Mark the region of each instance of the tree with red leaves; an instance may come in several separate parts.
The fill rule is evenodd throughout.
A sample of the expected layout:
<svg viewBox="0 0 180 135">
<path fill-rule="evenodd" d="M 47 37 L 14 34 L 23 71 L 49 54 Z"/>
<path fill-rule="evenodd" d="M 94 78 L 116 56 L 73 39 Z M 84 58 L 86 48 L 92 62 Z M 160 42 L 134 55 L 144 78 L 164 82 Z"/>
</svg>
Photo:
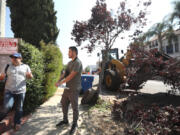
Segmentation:
<svg viewBox="0 0 180 135">
<path fill-rule="evenodd" d="M 137 90 L 141 88 L 141 84 L 142 84 L 148 80 L 153 78 L 153 77 L 157 76 L 161 77 L 161 79 L 164 83 L 172 86 L 172 89 L 168 92 L 173 93 L 180 92 L 180 60 L 176 59 L 164 54 L 165 53 L 161 53 L 156 50 L 147 51 L 146 52 L 140 42 L 140 46 L 137 42 L 130 44 L 130 49 L 133 55 L 133 62 L 127 68 L 127 83 L 129 84 L 130 88 Z M 128 70 L 129 68 L 132 69 L 132 66 L 134 70 Z"/>
<path fill-rule="evenodd" d="M 145 16 L 146 16 L 147 7 L 151 4 L 151 1 L 149 0 L 147 2 L 143 2 L 139 1 L 137 5 L 137 10 L 139 6 L 143 5 L 143 9 L 141 9 L 137 12 L 133 12 L 133 10 L 127 7 L 127 1 L 125 0 L 121 2 L 116 14 L 112 13 L 111 11 L 107 9 L 107 6 L 105 0 L 97 0 L 96 5 L 92 8 L 91 12 L 92 12 L 90 20 L 78 22 L 80 21 L 75 22 L 72 32 L 72 39 L 76 42 L 78 46 L 81 46 L 83 41 L 84 42 L 89 43 L 83 47 L 88 49 L 88 52 L 92 52 L 96 47 L 100 47 L 104 49 L 104 57 L 105 57 L 102 62 L 102 71 L 103 70 L 108 57 L 108 52 L 112 47 L 117 38 L 121 36 L 124 36 L 124 32 L 129 31 L 132 25 L 134 26 L 139 26 L 143 27 L 145 24 L 146 20 Z M 138 27 L 138 29 L 134 31 L 134 36 L 138 35 L 141 32 Z M 100 84 L 99 82 L 100 86 L 102 81 L 104 71 L 103 73 L 103 71 L 101 73 L 100 80 Z"/>
</svg>

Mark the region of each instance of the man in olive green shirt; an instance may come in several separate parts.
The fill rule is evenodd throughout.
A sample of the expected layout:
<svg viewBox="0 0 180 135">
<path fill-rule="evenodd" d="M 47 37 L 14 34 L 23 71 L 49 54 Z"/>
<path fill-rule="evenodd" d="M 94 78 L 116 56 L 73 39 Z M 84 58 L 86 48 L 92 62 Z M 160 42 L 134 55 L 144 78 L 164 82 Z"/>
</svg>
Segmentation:
<svg viewBox="0 0 180 135">
<path fill-rule="evenodd" d="M 70 131 L 70 134 L 72 134 L 74 133 L 77 126 L 78 114 L 79 116 L 78 107 L 78 98 L 81 87 L 81 80 L 82 66 L 81 62 L 77 56 L 78 55 L 78 51 L 76 47 L 72 46 L 73 47 L 69 47 L 69 54 L 68 52 L 69 58 L 73 59 L 68 63 L 66 70 L 64 74 L 62 75 L 61 76 L 59 80 L 55 85 L 58 87 L 58 86 L 64 84 L 62 83 L 66 83 L 66 87 L 68 87 L 64 89 L 64 93 L 63 93 L 61 101 L 63 114 L 63 121 L 61 121 L 55 126 L 60 126 L 66 124 L 68 124 L 68 108 L 70 103 L 71 103 L 73 111 L 73 122 L 72 127 Z"/>
</svg>

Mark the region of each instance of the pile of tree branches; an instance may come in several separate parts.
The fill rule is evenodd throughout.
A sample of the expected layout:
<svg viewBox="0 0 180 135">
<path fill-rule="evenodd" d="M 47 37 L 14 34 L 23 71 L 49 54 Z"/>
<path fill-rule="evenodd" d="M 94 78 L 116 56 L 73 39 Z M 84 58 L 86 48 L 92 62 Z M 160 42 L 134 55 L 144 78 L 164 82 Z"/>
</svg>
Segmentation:
<svg viewBox="0 0 180 135">
<path fill-rule="evenodd" d="M 169 92 L 176 92 L 178 89 L 180 92 L 180 60 L 175 59 L 163 53 L 158 52 L 157 50 L 147 51 L 142 47 L 134 44 L 130 46 L 130 50 L 133 56 L 131 63 L 127 68 L 127 82 L 129 85 L 129 87 L 138 90 L 140 87 L 141 89 L 142 84 L 148 80 L 151 79 L 156 76 L 159 76 L 164 83 L 172 86 L 172 90 Z"/>
<path fill-rule="evenodd" d="M 166 65 L 166 68 L 161 72 L 160 73 L 160 74 L 163 78 L 164 83 L 172 86 L 172 90 L 168 92 L 174 93 L 178 90 L 180 93 L 180 60 L 178 61 L 174 61 L 170 63 L 168 64 L 170 65 Z"/>
<path fill-rule="evenodd" d="M 180 106 L 178 107 L 167 104 L 161 107 L 158 103 L 145 104 L 144 101 L 138 102 L 138 100 L 132 101 L 132 99 L 123 102 L 115 101 L 112 108 L 112 114 L 115 119 L 122 121 L 127 124 L 124 133 L 127 135 L 131 134 L 132 135 L 143 135 L 147 134 L 152 135 L 176 135 L 180 134 Z M 175 59 L 163 53 L 161 53 L 156 50 L 146 51 L 143 46 L 139 46 L 139 45 L 134 43 L 130 47 L 130 49 L 132 56 L 130 63 L 127 68 L 127 82 L 130 88 L 138 90 L 142 85 L 145 82 L 150 79 L 152 79 L 158 76 L 164 83 L 172 86 L 170 93 L 180 92 L 180 60 Z"/>
<path fill-rule="evenodd" d="M 138 104 L 127 101 L 121 102 L 116 101 L 113 106 L 112 113 L 115 119 L 127 123 L 126 130 L 125 128 L 124 133 L 127 135 L 156 135 L 176 135 L 180 134 L 180 106 L 178 107 L 173 107 L 172 105 L 161 107 L 160 108 L 157 104 L 153 104 L 149 106 L 146 106 L 142 104 Z"/>
</svg>

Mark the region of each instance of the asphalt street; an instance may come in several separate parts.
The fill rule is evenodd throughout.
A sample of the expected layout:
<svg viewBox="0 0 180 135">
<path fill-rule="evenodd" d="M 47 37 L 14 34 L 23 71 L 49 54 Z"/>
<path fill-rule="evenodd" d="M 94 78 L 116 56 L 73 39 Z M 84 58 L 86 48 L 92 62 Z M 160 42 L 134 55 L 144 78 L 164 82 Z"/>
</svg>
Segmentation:
<svg viewBox="0 0 180 135">
<path fill-rule="evenodd" d="M 160 92 L 165 93 L 169 90 L 171 90 L 171 86 L 167 85 L 165 85 L 162 81 L 154 80 L 148 80 L 144 85 L 142 88 L 143 89 L 138 90 L 141 91 L 139 92 L 152 94 L 158 93 Z M 98 75 L 94 75 L 94 78 L 93 85 L 97 85 L 99 81 L 99 77 Z"/>
</svg>

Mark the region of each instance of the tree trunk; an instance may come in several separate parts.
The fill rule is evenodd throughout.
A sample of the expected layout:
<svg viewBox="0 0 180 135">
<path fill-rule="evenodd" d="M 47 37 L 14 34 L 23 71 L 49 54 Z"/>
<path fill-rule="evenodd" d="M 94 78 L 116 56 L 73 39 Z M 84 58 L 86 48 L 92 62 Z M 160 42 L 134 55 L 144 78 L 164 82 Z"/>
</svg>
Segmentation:
<svg viewBox="0 0 180 135">
<path fill-rule="evenodd" d="M 100 71 L 99 79 L 98 92 L 98 94 L 100 94 L 102 90 L 102 87 L 104 75 L 105 70 L 104 72 L 105 66 L 105 65 L 107 62 L 108 54 L 108 50 L 109 50 L 107 46 L 106 49 L 104 53 L 104 58 L 102 58 L 101 73 Z M 103 55 L 102 54 L 102 56 L 103 56 Z"/>
<path fill-rule="evenodd" d="M 164 53 L 163 48 L 162 40 L 162 36 L 160 35 L 158 35 L 158 39 L 160 46 L 160 52 L 163 53 Z"/>
</svg>

